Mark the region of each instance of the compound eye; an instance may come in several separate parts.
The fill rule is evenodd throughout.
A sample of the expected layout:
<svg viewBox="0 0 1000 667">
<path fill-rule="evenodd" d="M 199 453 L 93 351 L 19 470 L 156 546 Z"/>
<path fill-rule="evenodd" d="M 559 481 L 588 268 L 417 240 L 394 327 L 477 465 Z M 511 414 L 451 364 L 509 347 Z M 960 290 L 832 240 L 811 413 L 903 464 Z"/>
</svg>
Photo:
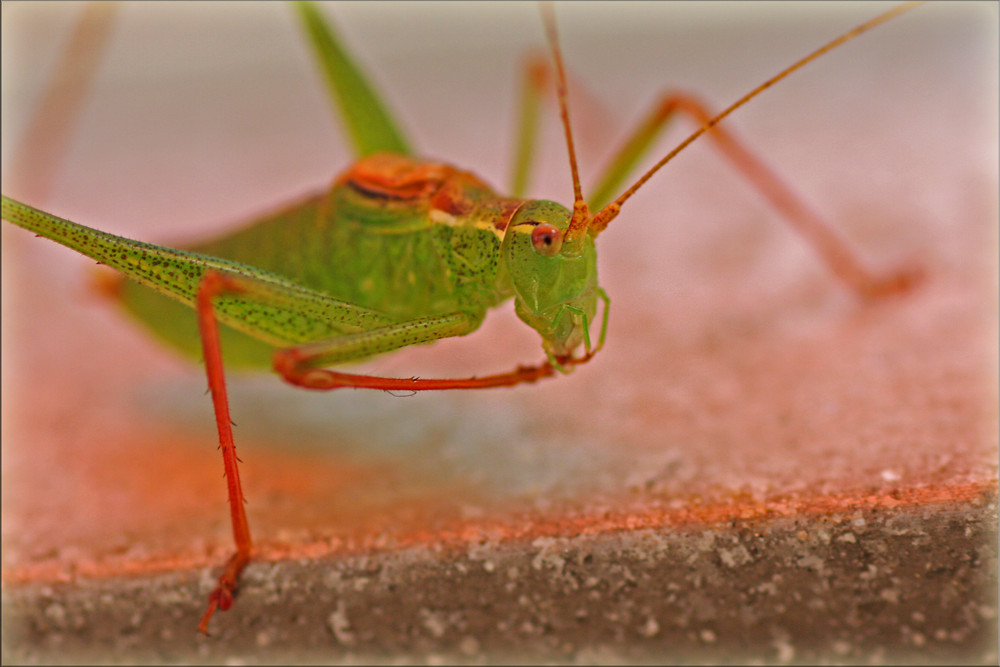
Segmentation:
<svg viewBox="0 0 1000 667">
<path fill-rule="evenodd" d="M 549 257 L 557 255 L 561 248 L 563 237 L 559 229 L 552 225 L 547 223 L 539 223 L 533 230 L 531 236 L 532 243 L 535 251 L 544 256 Z"/>
</svg>

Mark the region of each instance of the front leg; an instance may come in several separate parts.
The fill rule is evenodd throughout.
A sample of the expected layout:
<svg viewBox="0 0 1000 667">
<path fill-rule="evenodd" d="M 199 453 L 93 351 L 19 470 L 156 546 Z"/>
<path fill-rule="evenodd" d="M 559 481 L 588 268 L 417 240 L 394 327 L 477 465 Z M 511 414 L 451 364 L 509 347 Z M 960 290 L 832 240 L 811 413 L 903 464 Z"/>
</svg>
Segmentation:
<svg viewBox="0 0 1000 667">
<path fill-rule="evenodd" d="M 197 312 L 207 376 L 214 407 L 219 437 L 219 447 L 222 452 L 231 514 L 231 519 L 236 550 L 227 563 L 216 587 L 209 596 L 209 605 L 198 627 L 199 631 L 207 635 L 208 624 L 216 609 L 227 610 L 232 606 L 240 574 L 250 559 L 253 546 L 244 505 L 245 499 L 242 491 L 234 442 L 219 339 L 218 327 L 212 302 L 218 296 L 228 291 L 224 278 L 217 272 L 209 271 L 202 278 L 197 295 Z"/>
<path fill-rule="evenodd" d="M 336 372 L 322 367 L 388 352 L 408 346 L 471 333 L 479 326 L 481 319 L 466 313 L 453 313 L 445 315 L 422 318 L 381 327 L 368 331 L 345 335 L 323 341 L 278 350 L 274 356 L 273 367 L 288 383 L 308 389 L 327 390 L 347 387 L 405 391 L 480 388 L 511 385 L 535 380 L 555 373 L 550 363 L 532 367 L 521 367 L 510 373 L 480 378 L 456 379 L 389 378 Z"/>
<path fill-rule="evenodd" d="M 246 321 L 251 316 L 266 311 L 274 315 L 307 313 L 312 316 L 299 319 L 286 317 L 276 330 L 288 335 L 303 334 L 311 329 L 309 322 L 334 323 L 339 327 L 354 330 L 376 327 L 389 319 L 373 311 L 368 311 L 303 288 L 271 282 L 260 276 L 227 273 L 212 268 L 204 272 L 199 281 L 195 301 L 205 366 L 216 418 L 220 449 L 223 456 L 235 549 L 209 597 L 208 606 L 198 627 L 202 633 L 207 634 L 210 620 L 216 610 L 227 610 L 232 606 L 241 573 L 252 557 L 253 545 L 247 518 L 234 441 L 222 359 L 217 316 L 229 312 L 229 317 Z M 264 311 L 254 306 L 280 306 L 284 310 Z M 219 303 L 219 297 L 235 297 L 238 302 Z"/>
<path fill-rule="evenodd" d="M 588 362 L 604 346 L 609 316 L 609 299 L 604 290 L 598 289 L 598 295 L 604 304 L 601 328 L 596 347 L 592 348 L 588 334 L 585 346 L 586 352 L 580 357 L 570 356 L 555 358 L 534 366 L 519 366 L 510 372 L 486 376 L 454 379 L 392 378 L 344 373 L 319 367 L 356 358 L 361 350 L 366 354 L 374 354 L 371 345 L 378 344 L 378 354 L 417 342 L 428 342 L 444 337 L 469 333 L 479 325 L 479 321 L 460 313 L 445 316 L 426 318 L 321 342 L 278 350 L 274 355 L 273 368 L 287 381 L 296 386 L 317 390 L 331 390 L 341 388 L 367 388 L 391 391 L 412 391 L 492 388 L 533 382 L 560 372 L 567 372 L 572 367 Z"/>
<path fill-rule="evenodd" d="M 532 382 L 555 375 L 559 371 L 565 372 L 569 367 L 585 363 L 595 355 L 596 349 L 579 357 L 569 357 L 544 362 L 534 366 L 519 366 L 510 372 L 486 376 L 453 379 L 403 378 L 393 378 L 346 373 L 324 369 L 309 367 L 308 359 L 296 348 L 289 348 L 275 352 L 274 369 L 289 383 L 303 388 L 317 390 L 331 390 L 341 388 L 362 388 L 389 391 L 416 391 L 462 389 L 481 389 L 508 386 Z"/>
</svg>

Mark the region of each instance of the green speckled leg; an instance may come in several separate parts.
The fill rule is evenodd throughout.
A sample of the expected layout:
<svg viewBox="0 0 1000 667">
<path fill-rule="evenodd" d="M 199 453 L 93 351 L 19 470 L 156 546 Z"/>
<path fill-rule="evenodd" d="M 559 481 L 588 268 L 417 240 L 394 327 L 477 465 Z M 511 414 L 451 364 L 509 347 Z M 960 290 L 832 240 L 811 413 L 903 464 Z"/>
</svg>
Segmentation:
<svg viewBox="0 0 1000 667">
<path fill-rule="evenodd" d="M 427 317 L 393 324 L 372 330 L 349 334 L 326 340 L 285 349 L 276 353 L 294 359 L 297 367 L 301 369 L 314 369 L 378 355 L 412 345 L 430 342 L 444 338 L 469 334 L 477 328 L 482 321 L 465 313 L 455 313 L 447 315 Z"/>
<path fill-rule="evenodd" d="M 273 367 L 288 383 L 310 389 L 329 389 L 348 387 L 415 390 L 504 386 L 530 381 L 551 375 L 553 368 L 547 364 L 537 367 L 521 367 L 510 373 L 494 376 L 456 380 L 414 380 L 351 375 L 328 370 L 322 367 L 378 355 L 408 346 L 471 333 L 481 325 L 482 317 L 462 312 L 426 317 L 403 322 L 392 322 L 384 315 L 333 299 L 321 293 L 222 271 L 208 271 L 202 280 L 212 283 L 212 312 L 220 315 L 227 310 L 240 309 L 244 317 L 258 308 L 267 309 L 270 316 L 292 309 L 304 315 L 301 327 L 290 321 L 283 323 L 281 333 L 314 342 L 278 349 L 274 354 Z M 305 334 L 322 330 L 323 317 L 329 318 L 327 330 L 346 332 L 323 339 Z M 581 363 L 570 359 L 570 364 Z"/>
<path fill-rule="evenodd" d="M 592 348 L 587 335 L 585 354 L 579 357 L 551 357 L 546 362 L 533 366 L 520 366 L 509 372 L 486 376 L 454 379 L 390 378 L 344 373 L 315 367 L 325 363 L 334 363 L 337 355 L 347 354 L 352 346 L 359 346 L 364 342 L 365 334 L 345 336 L 333 341 L 280 350 L 274 356 L 274 369 L 293 385 L 316 390 L 329 390 L 341 388 L 367 388 L 391 391 L 414 391 L 493 388 L 533 382 L 560 372 L 565 373 L 575 366 L 588 362 L 604 345 L 608 322 L 609 300 L 604 290 L 598 289 L 598 295 L 604 304 L 601 329 L 596 347 Z M 398 336 L 422 336 L 418 342 L 427 342 L 448 335 L 462 335 L 460 328 L 471 319 L 466 315 L 457 314 L 421 320 L 384 328 L 378 338 L 386 345 L 391 339 L 398 346 Z M 472 320 L 472 329 L 478 326 L 478 321 Z"/>
<path fill-rule="evenodd" d="M 274 368 L 285 380 L 294 385 L 312 389 L 330 389 L 347 386 L 359 386 L 344 379 L 352 376 L 325 369 L 321 367 L 376 355 L 416 344 L 431 342 L 444 338 L 468 334 L 477 329 L 482 320 L 465 313 L 454 313 L 441 316 L 428 317 L 392 325 L 373 330 L 342 336 L 328 340 L 280 350 L 274 355 Z M 393 378 L 372 378 L 374 388 L 385 388 L 378 384 L 379 379 L 392 383 Z M 366 380 L 360 386 L 371 386 L 370 382 Z"/>
</svg>

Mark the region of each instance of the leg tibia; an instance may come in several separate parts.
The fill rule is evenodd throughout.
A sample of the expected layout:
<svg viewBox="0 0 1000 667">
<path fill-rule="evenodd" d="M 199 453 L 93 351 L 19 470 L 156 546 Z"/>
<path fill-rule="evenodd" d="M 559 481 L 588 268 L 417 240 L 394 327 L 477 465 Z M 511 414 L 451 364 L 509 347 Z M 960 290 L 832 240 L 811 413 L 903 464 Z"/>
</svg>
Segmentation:
<svg viewBox="0 0 1000 667">
<path fill-rule="evenodd" d="M 907 290 L 919 280 L 920 272 L 915 270 L 898 271 L 885 276 L 876 275 L 869 271 L 830 224 L 809 208 L 777 175 L 721 125 L 715 125 L 707 133 L 720 151 L 811 245 L 834 275 L 862 297 L 878 297 Z M 619 150 L 594 191 L 595 210 L 612 198 L 629 172 L 652 145 L 668 121 L 679 112 L 691 117 L 698 125 L 707 125 L 715 116 L 703 103 L 690 94 L 674 92 L 663 96 L 646 119 Z"/>
<path fill-rule="evenodd" d="M 231 605 L 240 574 L 250 558 L 253 546 L 244 506 L 244 498 L 241 486 L 233 436 L 219 341 L 218 326 L 212 304 L 213 299 L 230 291 L 223 276 L 217 272 L 209 271 L 203 276 L 197 296 L 197 313 L 209 386 L 215 411 L 219 440 L 219 446 L 223 456 L 234 539 L 236 550 L 229 560 L 217 586 L 209 597 L 209 606 L 199 626 L 200 631 L 207 634 L 208 623 L 216 609 L 227 610 Z"/>
</svg>

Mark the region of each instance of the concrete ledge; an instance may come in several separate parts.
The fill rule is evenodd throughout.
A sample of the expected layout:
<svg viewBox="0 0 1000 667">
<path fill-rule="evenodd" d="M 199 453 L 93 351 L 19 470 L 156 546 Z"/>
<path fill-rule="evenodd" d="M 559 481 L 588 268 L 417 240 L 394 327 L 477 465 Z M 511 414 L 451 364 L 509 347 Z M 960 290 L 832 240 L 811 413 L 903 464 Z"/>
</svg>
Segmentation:
<svg viewBox="0 0 1000 667">
<path fill-rule="evenodd" d="M 207 573 L 198 580 L 178 574 L 44 586 L 7 587 L 4 594 L 5 663 L 86 662 L 363 662 L 596 662 L 927 663 L 995 663 L 997 659 L 997 501 L 990 490 L 971 502 L 870 509 L 829 515 L 729 521 L 700 527 L 660 527 L 576 537 L 542 537 L 496 542 L 477 540 L 444 548 L 425 545 L 358 556 L 255 564 L 248 569 L 236 616 L 223 615 L 212 638 L 198 636 L 193 626 L 212 582 Z"/>
</svg>

